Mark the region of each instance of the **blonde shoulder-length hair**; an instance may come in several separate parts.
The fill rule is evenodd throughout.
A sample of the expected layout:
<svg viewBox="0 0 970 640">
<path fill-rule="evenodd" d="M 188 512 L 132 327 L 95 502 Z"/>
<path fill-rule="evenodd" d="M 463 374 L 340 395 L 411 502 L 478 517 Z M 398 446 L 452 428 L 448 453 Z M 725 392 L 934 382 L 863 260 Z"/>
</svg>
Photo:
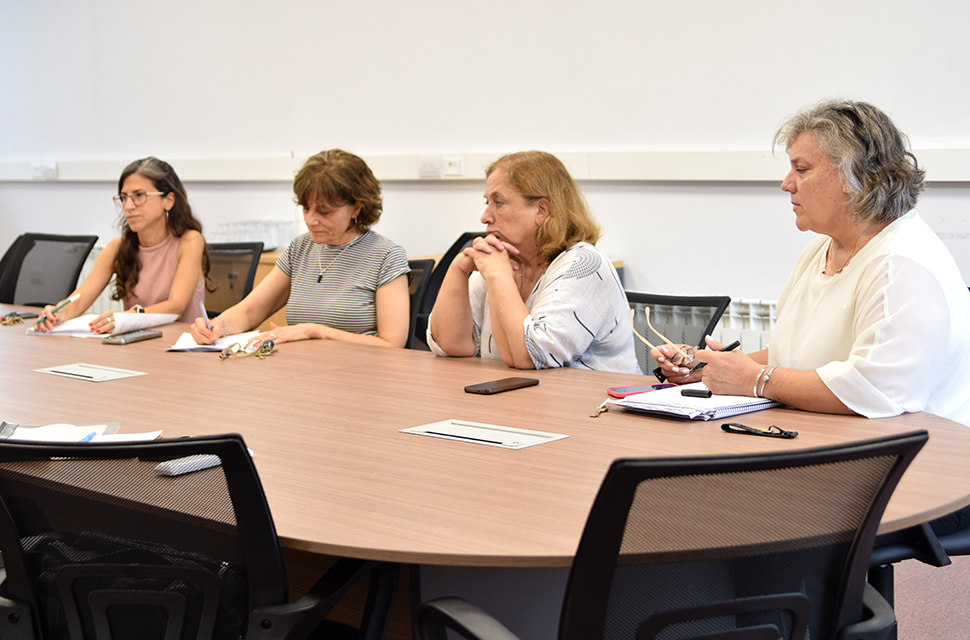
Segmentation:
<svg viewBox="0 0 970 640">
<path fill-rule="evenodd" d="M 504 155 L 489 165 L 486 171 L 486 178 L 499 168 L 505 173 L 514 189 L 532 205 L 544 197 L 548 202 L 548 213 L 536 231 L 536 242 L 538 257 L 545 262 L 550 262 L 563 251 L 580 242 L 596 243 L 601 236 L 601 229 L 589 211 L 586 201 L 561 161 L 549 153 L 538 151 L 527 151 Z"/>
</svg>

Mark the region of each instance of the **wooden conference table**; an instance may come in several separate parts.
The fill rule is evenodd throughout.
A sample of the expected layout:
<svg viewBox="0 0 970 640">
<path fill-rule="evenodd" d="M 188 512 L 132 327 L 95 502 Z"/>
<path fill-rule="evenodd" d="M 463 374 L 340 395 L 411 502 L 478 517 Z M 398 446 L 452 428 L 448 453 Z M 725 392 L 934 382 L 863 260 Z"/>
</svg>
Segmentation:
<svg viewBox="0 0 970 640">
<path fill-rule="evenodd" d="M 679 422 L 612 410 L 590 419 L 609 386 L 643 383 L 644 377 L 569 369 L 530 372 L 540 385 L 493 396 L 465 394 L 463 386 L 515 374 L 497 360 L 437 358 L 426 352 L 311 341 L 282 345 L 270 357 L 220 360 L 217 354 L 165 352 L 187 325 L 163 326 L 163 338 L 122 346 L 102 345 L 99 339 L 27 336 L 24 325 L 0 328 L 0 419 L 23 424 L 121 422 L 123 433 L 164 429 L 164 436 L 241 432 L 252 450 L 284 547 L 322 554 L 421 564 L 490 567 L 568 567 L 593 499 L 608 466 L 615 458 L 743 453 L 820 446 L 927 428 L 931 439 L 908 470 L 888 506 L 880 528 L 881 534 L 923 522 L 970 504 L 970 428 L 925 413 L 875 420 L 774 409 L 744 416 L 742 422 L 760 427 L 773 423 L 800 432 L 795 440 L 732 435 L 719 430 L 719 422 Z M 518 451 L 402 433 L 398 430 L 452 418 L 566 434 L 570 437 Z M 37 369 L 80 362 L 143 371 L 149 374 L 100 384 L 33 372 Z"/>
</svg>

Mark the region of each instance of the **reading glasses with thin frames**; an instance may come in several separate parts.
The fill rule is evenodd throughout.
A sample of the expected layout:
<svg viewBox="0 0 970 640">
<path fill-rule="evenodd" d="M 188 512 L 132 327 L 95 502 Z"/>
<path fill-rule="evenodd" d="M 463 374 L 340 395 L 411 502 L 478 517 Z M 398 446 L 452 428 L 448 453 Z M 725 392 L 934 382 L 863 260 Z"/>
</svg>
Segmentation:
<svg viewBox="0 0 970 640">
<path fill-rule="evenodd" d="M 166 194 L 163 192 L 136 192 L 129 195 L 123 195 L 121 194 L 113 196 L 112 199 L 115 205 L 119 210 L 124 208 L 126 201 L 130 199 L 136 207 L 143 204 L 147 201 L 147 197 L 153 195 L 157 195 L 161 196 Z"/>
</svg>

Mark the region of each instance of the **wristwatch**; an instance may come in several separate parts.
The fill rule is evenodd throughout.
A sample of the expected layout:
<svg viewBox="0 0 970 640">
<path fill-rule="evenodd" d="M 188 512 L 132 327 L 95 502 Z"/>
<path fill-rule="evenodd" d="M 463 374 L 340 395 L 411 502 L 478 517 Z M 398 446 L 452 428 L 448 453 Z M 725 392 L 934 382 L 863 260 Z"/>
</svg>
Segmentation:
<svg viewBox="0 0 970 640">
<path fill-rule="evenodd" d="M 137 304 L 132 307 L 133 311 L 134 310 L 138 313 L 146 313 L 145 309 L 141 306 L 141 305 Z"/>
</svg>

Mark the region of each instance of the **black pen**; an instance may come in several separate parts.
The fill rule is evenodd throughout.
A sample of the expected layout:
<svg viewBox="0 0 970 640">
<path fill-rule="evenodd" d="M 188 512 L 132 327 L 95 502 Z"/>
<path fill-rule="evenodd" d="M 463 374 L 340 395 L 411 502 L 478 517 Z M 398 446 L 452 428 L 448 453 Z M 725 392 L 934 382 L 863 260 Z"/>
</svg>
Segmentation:
<svg viewBox="0 0 970 640">
<path fill-rule="evenodd" d="M 736 340 L 731 343 L 720 350 L 722 352 L 726 352 L 731 351 L 735 349 L 740 346 L 740 340 Z M 708 363 L 706 362 L 700 362 L 691 369 L 688 373 L 692 373 L 701 369 Z"/>
</svg>

